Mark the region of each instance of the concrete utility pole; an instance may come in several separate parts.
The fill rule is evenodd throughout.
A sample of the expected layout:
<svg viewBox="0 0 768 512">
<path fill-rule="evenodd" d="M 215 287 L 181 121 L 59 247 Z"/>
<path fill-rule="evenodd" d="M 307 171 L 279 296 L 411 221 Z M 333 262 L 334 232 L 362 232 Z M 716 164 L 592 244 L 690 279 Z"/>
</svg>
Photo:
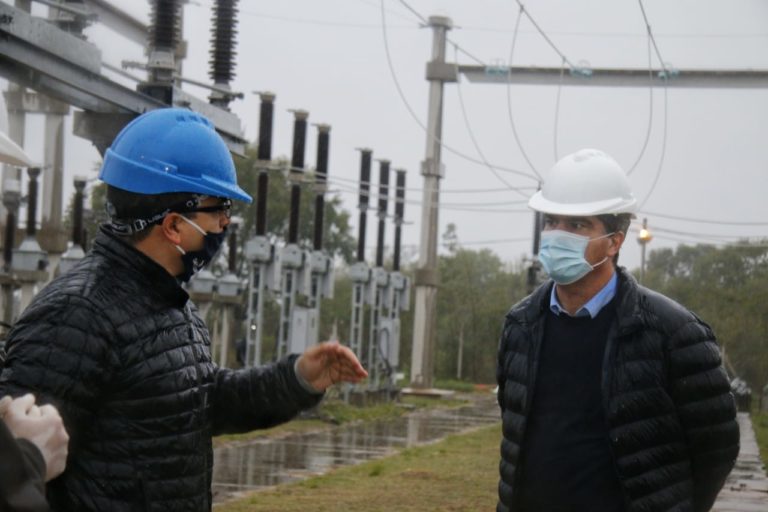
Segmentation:
<svg viewBox="0 0 768 512">
<path fill-rule="evenodd" d="M 447 31 L 453 27 L 450 17 L 433 16 L 428 19 L 433 32 L 432 60 L 427 63 L 426 76 L 430 84 L 429 107 L 428 111 L 426 155 L 421 171 L 424 179 L 419 260 L 415 275 L 415 311 L 411 366 L 411 386 L 422 388 L 429 388 L 433 386 L 434 359 L 436 336 L 435 328 L 436 324 L 437 292 L 439 281 L 437 269 L 438 214 L 439 198 L 439 181 L 442 176 L 441 149 L 443 94 L 444 83 L 457 81 L 456 65 L 445 63 Z"/>
</svg>

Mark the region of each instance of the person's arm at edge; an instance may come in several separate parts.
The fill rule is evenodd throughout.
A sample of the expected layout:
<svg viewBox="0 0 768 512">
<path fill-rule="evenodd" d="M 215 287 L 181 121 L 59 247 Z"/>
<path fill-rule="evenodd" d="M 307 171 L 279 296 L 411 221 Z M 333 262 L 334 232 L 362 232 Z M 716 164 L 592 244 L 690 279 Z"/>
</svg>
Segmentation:
<svg viewBox="0 0 768 512">
<path fill-rule="evenodd" d="M 32 512 L 41 512 L 49 510 L 45 495 L 45 482 L 46 468 L 44 459 L 38 448 L 32 443 L 24 439 L 15 439 L 2 420 L 0 420 L 0 451 L 2 455 L 0 462 L 0 510 L 20 510 Z"/>
<path fill-rule="evenodd" d="M 57 408 L 71 437 L 70 443 L 75 445 L 84 425 L 89 425 L 95 396 L 102 387 L 101 379 L 110 374 L 111 361 L 104 333 L 110 328 L 103 324 L 99 308 L 87 300 L 66 294 L 59 294 L 46 303 L 27 309 L 11 331 L 6 344 L 7 353 L 5 366 L 0 373 L 0 396 L 7 394 L 16 397 L 32 392 L 40 405 L 50 403 Z M 82 331 L 83 324 L 89 326 L 90 332 Z M 71 368 L 77 368 L 77 373 L 72 373 Z"/>
</svg>

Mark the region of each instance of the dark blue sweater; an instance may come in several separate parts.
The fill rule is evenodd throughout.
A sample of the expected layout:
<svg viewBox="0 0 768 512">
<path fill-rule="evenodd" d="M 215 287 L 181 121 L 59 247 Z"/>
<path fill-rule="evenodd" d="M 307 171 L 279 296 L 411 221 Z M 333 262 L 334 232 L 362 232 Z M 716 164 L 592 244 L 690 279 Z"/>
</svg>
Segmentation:
<svg viewBox="0 0 768 512">
<path fill-rule="evenodd" d="M 522 503 L 524 511 L 569 512 L 620 512 L 624 510 L 624 501 L 613 462 L 602 401 L 601 386 L 602 367 L 609 329 L 616 316 L 613 301 L 601 309 L 596 318 L 586 317 L 573 318 L 565 314 L 557 315 L 549 311 L 547 315 L 531 410 L 523 445 L 523 462 L 521 478 Z"/>
</svg>

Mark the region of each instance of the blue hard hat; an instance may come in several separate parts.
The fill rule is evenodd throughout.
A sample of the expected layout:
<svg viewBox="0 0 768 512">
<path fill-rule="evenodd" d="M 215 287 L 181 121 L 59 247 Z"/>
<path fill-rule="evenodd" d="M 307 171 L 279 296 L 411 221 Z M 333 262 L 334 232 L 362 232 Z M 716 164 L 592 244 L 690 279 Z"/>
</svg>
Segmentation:
<svg viewBox="0 0 768 512">
<path fill-rule="evenodd" d="M 250 203 L 253 198 L 238 186 L 235 168 L 229 150 L 208 119 L 197 113 L 182 108 L 163 108 L 140 115 L 123 128 L 106 152 L 99 178 L 109 185 L 134 193 L 149 195 L 168 193 L 190 193 L 241 200 Z"/>
</svg>

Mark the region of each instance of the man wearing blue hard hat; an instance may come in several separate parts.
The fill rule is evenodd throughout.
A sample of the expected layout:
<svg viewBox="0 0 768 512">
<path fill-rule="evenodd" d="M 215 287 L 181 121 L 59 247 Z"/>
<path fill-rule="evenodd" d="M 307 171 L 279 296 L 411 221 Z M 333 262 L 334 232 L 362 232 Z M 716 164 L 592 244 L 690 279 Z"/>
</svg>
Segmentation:
<svg viewBox="0 0 768 512">
<path fill-rule="evenodd" d="M 338 381 L 356 382 L 367 376 L 351 350 L 336 343 L 324 343 L 270 365 L 238 371 L 217 367 L 211 360 L 209 332 L 181 284 L 212 260 L 225 238 L 232 200 L 251 202 L 251 197 L 237 185 L 235 169 L 226 146 L 205 117 L 184 109 L 167 108 L 140 115 L 120 132 L 105 156 L 100 178 L 106 183 L 109 221 L 100 228 L 92 250 L 72 271 L 59 277 L 37 295 L 9 334 L 7 363 L 0 377 L 0 395 L 35 392 L 41 401 L 57 405 L 71 438 L 66 472 L 48 485 L 48 498 L 54 510 L 164 511 L 173 510 L 207 511 L 211 509 L 212 435 L 271 427 L 318 403 L 325 389 Z"/>
<path fill-rule="evenodd" d="M 616 161 L 602 151 L 585 149 L 562 158 L 547 175 L 541 190 L 530 198 L 529 207 L 543 214 L 539 260 L 551 279 L 509 310 L 500 341 L 497 366 L 498 398 L 503 420 L 497 512 L 708 512 L 733 465 L 739 450 L 739 433 L 734 402 L 715 337 L 710 327 L 681 305 L 638 284 L 624 268 L 618 266 L 618 257 L 637 204 L 625 174 Z"/>
</svg>

